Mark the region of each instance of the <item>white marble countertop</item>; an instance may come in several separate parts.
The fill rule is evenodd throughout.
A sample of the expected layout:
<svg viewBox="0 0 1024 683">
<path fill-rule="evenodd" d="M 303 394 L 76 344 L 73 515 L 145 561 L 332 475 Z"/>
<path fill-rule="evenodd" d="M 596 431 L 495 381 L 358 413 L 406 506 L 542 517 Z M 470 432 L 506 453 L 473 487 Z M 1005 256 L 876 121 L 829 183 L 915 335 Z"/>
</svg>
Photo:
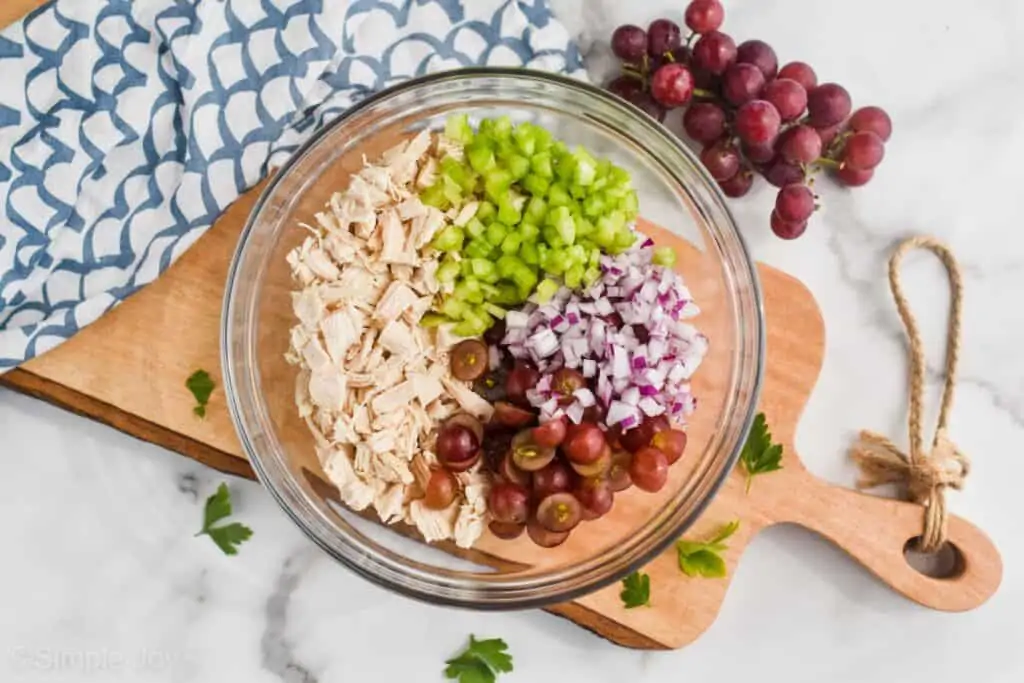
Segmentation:
<svg viewBox="0 0 1024 683">
<path fill-rule="evenodd" d="M 821 184 L 826 209 L 797 243 L 779 242 L 767 228 L 774 191 L 765 185 L 732 206 L 755 256 L 800 277 L 818 297 L 829 330 L 824 370 L 798 431 L 797 447 L 814 473 L 848 484 L 855 476 L 843 454 L 854 432 L 864 426 L 903 438 L 906 399 L 904 343 L 885 281 L 885 260 L 896 239 L 915 232 L 932 233 L 950 242 L 967 272 L 962 373 L 950 434 L 975 463 L 966 491 L 951 496 L 951 508 L 989 532 L 1004 554 L 1005 576 L 1001 590 L 987 605 L 967 614 L 941 614 L 916 606 L 886 588 L 829 544 L 797 529 L 775 528 L 758 537 L 742 563 L 717 622 L 703 638 L 683 651 L 644 654 L 615 646 L 561 619 L 539 612 L 488 615 L 429 607 L 386 593 L 335 565 L 303 536 L 256 484 L 232 480 L 238 515 L 257 531 L 238 558 L 226 558 L 206 539 L 193 539 L 203 500 L 225 476 L 172 454 L 30 399 L 0 389 L 0 681 L 224 681 L 312 683 L 355 681 L 441 681 L 442 661 L 462 646 L 469 633 L 504 637 L 516 658 L 512 681 L 660 681 L 713 676 L 719 681 L 942 681 L 1015 682 L 1024 679 L 1019 613 L 1024 606 L 1024 518 L 1014 504 L 1024 472 L 1019 444 L 1024 442 L 1024 308 L 1018 301 L 1024 270 L 1024 231 L 1017 206 L 1024 148 L 1024 5 L 1014 0 L 979 3 L 872 0 L 853 2 L 727 0 L 726 30 L 741 39 L 760 37 L 776 46 L 782 59 L 808 60 L 825 79 L 845 83 L 858 104 L 882 104 L 893 116 L 896 132 L 874 183 L 853 192 Z M 594 77 L 608 74 L 607 37 L 618 22 L 644 23 L 665 12 L 679 19 L 684 1 L 552 0 L 557 14 L 579 38 Z M 908 259 L 905 279 L 925 333 L 931 367 L 940 368 L 947 288 L 938 265 L 922 256 Z M 932 372 L 929 399 L 936 403 L 939 378 Z"/>
</svg>

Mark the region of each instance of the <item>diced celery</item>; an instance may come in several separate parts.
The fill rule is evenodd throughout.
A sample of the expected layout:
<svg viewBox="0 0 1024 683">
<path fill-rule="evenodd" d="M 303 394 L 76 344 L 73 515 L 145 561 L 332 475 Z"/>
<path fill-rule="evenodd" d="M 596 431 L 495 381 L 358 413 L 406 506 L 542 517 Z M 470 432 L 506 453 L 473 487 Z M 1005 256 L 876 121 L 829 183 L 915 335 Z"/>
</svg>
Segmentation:
<svg viewBox="0 0 1024 683">
<path fill-rule="evenodd" d="M 486 230 L 486 226 L 480 221 L 478 217 L 474 217 L 465 225 L 465 232 L 472 238 L 477 238 L 482 236 Z"/>
<path fill-rule="evenodd" d="M 631 191 L 623 197 L 620 203 L 620 209 L 626 213 L 629 219 L 635 218 L 638 214 L 639 208 L 639 201 L 635 191 Z"/>
<path fill-rule="evenodd" d="M 569 204 L 573 201 L 565 186 L 560 183 L 553 183 L 548 190 L 548 204 L 553 207 L 570 205 Z"/>
<path fill-rule="evenodd" d="M 493 249 L 492 245 L 483 239 L 472 239 L 466 246 L 464 250 L 466 256 L 473 258 L 489 258 Z"/>
<path fill-rule="evenodd" d="M 520 248 L 521 240 L 520 233 L 510 232 L 501 243 L 501 251 L 506 254 L 516 254 Z"/>
<path fill-rule="evenodd" d="M 583 278 L 583 284 L 588 287 L 592 285 L 600 279 L 601 275 L 600 269 L 596 267 L 588 267 L 584 273 Z"/>
<path fill-rule="evenodd" d="M 568 269 L 565 275 L 565 284 L 570 288 L 574 289 L 578 288 L 582 283 L 584 272 L 583 266 L 577 263 Z"/>
<path fill-rule="evenodd" d="M 546 263 L 541 264 L 546 271 L 554 275 L 562 275 L 570 265 L 567 251 L 559 249 L 560 250 L 552 250 L 548 255 Z"/>
<path fill-rule="evenodd" d="M 552 157 L 548 152 L 542 152 L 534 155 L 530 160 L 532 172 L 536 175 L 549 180 L 554 177 L 554 171 L 552 165 Z"/>
<path fill-rule="evenodd" d="M 534 223 L 523 221 L 519 226 L 519 233 L 523 242 L 535 242 L 540 234 L 540 230 Z"/>
<path fill-rule="evenodd" d="M 598 219 L 595 230 L 590 237 L 599 246 L 606 249 L 610 248 L 614 245 L 617 229 L 611 220 L 606 216 Z"/>
<path fill-rule="evenodd" d="M 460 274 L 465 277 L 469 277 L 473 276 L 472 259 L 468 258 L 462 260 L 460 264 Z"/>
<path fill-rule="evenodd" d="M 422 327 L 431 328 L 436 327 L 449 321 L 446 316 L 433 312 L 428 312 L 423 314 L 419 322 Z"/>
<path fill-rule="evenodd" d="M 582 266 L 585 265 L 588 257 L 587 250 L 581 245 L 575 244 L 568 248 L 568 255 L 570 262 L 573 266 L 578 265 Z"/>
<path fill-rule="evenodd" d="M 484 302 L 484 295 L 479 283 L 475 279 L 467 278 L 455 286 L 453 296 L 462 301 L 477 304 Z"/>
<path fill-rule="evenodd" d="M 462 187 L 456 181 L 451 178 L 446 176 L 442 176 L 442 181 L 444 196 L 451 204 L 458 205 L 462 203 L 463 195 Z"/>
<path fill-rule="evenodd" d="M 495 318 L 499 319 L 503 319 L 508 311 L 494 304 L 486 301 L 483 305 L 485 311 Z"/>
<path fill-rule="evenodd" d="M 501 245 L 509 231 L 507 227 L 500 222 L 496 221 L 490 224 L 486 229 L 485 238 L 490 245 L 497 247 Z"/>
<path fill-rule="evenodd" d="M 478 279 L 485 282 L 497 281 L 497 271 L 494 263 L 488 260 L 480 258 L 474 258 L 470 260 L 473 275 Z"/>
<path fill-rule="evenodd" d="M 526 157 L 516 154 L 509 157 L 506 163 L 506 166 L 512 175 L 514 179 L 518 180 L 527 175 L 530 171 L 530 161 Z"/>
<path fill-rule="evenodd" d="M 630 188 L 631 180 L 629 173 L 620 167 L 612 165 L 608 172 L 609 178 L 609 186 Z"/>
<path fill-rule="evenodd" d="M 599 194 L 590 194 L 584 201 L 582 207 L 583 213 L 590 218 L 597 218 L 601 216 L 606 207 L 604 198 Z"/>
<path fill-rule="evenodd" d="M 522 123 L 515 127 L 512 133 L 513 139 L 521 152 L 528 157 L 533 156 L 536 152 L 536 138 L 533 125 L 529 123 Z"/>
<path fill-rule="evenodd" d="M 425 204 L 442 210 L 446 210 L 450 203 L 446 197 L 444 191 L 444 187 L 442 183 L 435 183 L 423 191 L 420 195 L 420 200 Z"/>
<path fill-rule="evenodd" d="M 485 174 L 495 169 L 497 164 L 494 152 L 490 147 L 482 143 L 475 142 L 465 147 L 465 156 L 473 170 L 478 173 Z"/>
<path fill-rule="evenodd" d="M 453 329 L 454 334 L 461 337 L 479 337 L 488 329 L 478 318 L 471 320 L 464 320 L 456 324 Z"/>
<path fill-rule="evenodd" d="M 436 273 L 436 277 L 439 282 L 446 283 L 454 282 L 460 273 L 460 267 L 459 263 L 452 261 L 446 261 L 440 265 Z"/>
<path fill-rule="evenodd" d="M 536 292 L 537 299 L 540 303 L 544 303 L 550 300 L 559 290 L 559 284 L 555 281 L 551 279 L 545 279 L 537 285 Z"/>
<path fill-rule="evenodd" d="M 531 269 L 525 265 L 513 272 L 511 278 L 516 285 L 520 293 L 525 296 L 532 292 L 537 283 L 537 277 Z"/>
<path fill-rule="evenodd" d="M 519 305 L 524 299 L 519 294 L 518 288 L 513 284 L 509 282 L 500 282 L 495 286 L 498 291 L 495 295 L 491 297 L 491 301 L 496 304 L 511 306 Z"/>
<path fill-rule="evenodd" d="M 596 177 L 596 166 L 592 161 L 587 159 L 577 158 L 577 162 L 575 165 L 573 180 L 575 186 L 585 187 L 592 185 Z"/>
<path fill-rule="evenodd" d="M 674 249 L 670 247 L 659 247 L 659 248 L 654 249 L 652 260 L 656 265 L 671 267 L 675 265 L 677 259 L 677 255 Z"/>
<path fill-rule="evenodd" d="M 614 245 L 616 249 L 623 250 L 629 249 L 634 243 L 636 239 L 636 234 L 631 231 L 627 228 L 624 228 L 617 233 Z"/>
<path fill-rule="evenodd" d="M 525 263 L 515 255 L 507 254 L 503 254 L 498 260 L 496 265 L 498 272 L 502 278 L 511 279 L 516 271 L 523 269 L 529 270 Z"/>
<path fill-rule="evenodd" d="M 527 174 L 520 182 L 523 188 L 536 198 L 544 197 L 547 193 L 551 182 L 547 179 L 535 174 Z"/>
<path fill-rule="evenodd" d="M 443 303 L 440 310 L 444 315 L 453 320 L 458 320 L 462 318 L 469 307 L 465 302 L 454 297 L 449 297 Z"/>
<path fill-rule="evenodd" d="M 445 136 L 453 140 L 459 141 L 464 144 L 468 144 L 473 139 L 473 132 L 468 120 L 468 115 L 464 114 L 455 114 L 450 116 L 446 119 L 445 132 Z"/>
<path fill-rule="evenodd" d="M 497 217 L 499 221 L 508 225 L 515 225 L 519 223 L 522 217 L 521 212 L 515 208 L 511 202 L 507 199 L 498 203 L 499 207 Z"/>
<path fill-rule="evenodd" d="M 545 225 L 541 233 L 545 243 L 554 249 L 557 249 L 566 246 L 559 233 L 558 229 L 553 225 Z"/>
<path fill-rule="evenodd" d="M 465 236 L 463 230 L 456 226 L 452 225 L 445 228 L 434 237 L 432 244 L 437 250 L 449 252 L 460 251 L 462 248 Z"/>
<path fill-rule="evenodd" d="M 511 138 L 511 134 L 513 129 L 513 125 L 510 117 L 507 115 L 500 117 L 494 121 L 493 134 L 496 139 L 503 140 L 507 140 Z"/>
<path fill-rule="evenodd" d="M 497 207 L 492 203 L 486 200 L 480 202 L 475 217 L 485 224 L 497 214 Z"/>
<path fill-rule="evenodd" d="M 539 254 L 537 245 L 532 242 L 523 242 L 520 246 L 519 251 L 519 255 L 522 260 L 529 265 L 535 266 L 539 265 Z"/>
<path fill-rule="evenodd" d="M 599 248 L 595 247 L 591 247 L 589 255 L 588 262 L 589 267 L 594 268 L 598 268 L 600 261 L 601 252 Z"/>
<path fill-rule="evenodd" d="M 581 237 L 585 237 L 590 235 L 594 229 L 593 223 L 587 219 L 582 217 L 575 217 L 574 219 L 576 227 L 577 241 Z"/>
<path fill-rule="evenodd" d="M 564 244 L 569 245 L 574 244 L 576 231 L 575 222 L 569 210 L 565 207 L 558 207 L 548 215 L 549 222 L 557 231 L 559 237 Z"/>
<path fill-rule="evenodd" d="M 547 211 L 547 204 L 543 198 L 539 196 L 533 196 L 528 202 L 525 212 L 525 217 L 531 219 L 535 222 L 541 222 L 546 215 Z"/>
<path fill-rule="evenodd" d="M 506 197 L 513 181 L 512 175 L 508 170 L 502 169 L 496 169 L 484 174 L 485 188 L 486 193 L 489 199 L 496 203 L 500 202 L 502 198 Z"/>
</svg>

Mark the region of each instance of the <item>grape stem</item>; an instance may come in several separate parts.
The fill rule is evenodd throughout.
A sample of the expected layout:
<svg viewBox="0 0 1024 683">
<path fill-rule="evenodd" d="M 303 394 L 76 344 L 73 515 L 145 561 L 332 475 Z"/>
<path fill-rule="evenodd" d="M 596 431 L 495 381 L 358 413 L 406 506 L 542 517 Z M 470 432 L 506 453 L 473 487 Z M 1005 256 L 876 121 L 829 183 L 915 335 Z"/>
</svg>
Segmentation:
<svg viewBox="0 0 1024 683">
<path fill-rule="evenodd" d="M 814 163 L 820 167 L 825 168 L 829 168 L 837 170 L 843 165 L 840 162 L 830 158 L 823 156 L 817 159 Z"/>
<path fill-rule="evenodd" d="M 717 100 L 717 95 L 712 91 L 704 89 L 698 88 L 694 88 L 692 92 L 693 96 L 702 98 L 706 99 Z"/>
</svg>

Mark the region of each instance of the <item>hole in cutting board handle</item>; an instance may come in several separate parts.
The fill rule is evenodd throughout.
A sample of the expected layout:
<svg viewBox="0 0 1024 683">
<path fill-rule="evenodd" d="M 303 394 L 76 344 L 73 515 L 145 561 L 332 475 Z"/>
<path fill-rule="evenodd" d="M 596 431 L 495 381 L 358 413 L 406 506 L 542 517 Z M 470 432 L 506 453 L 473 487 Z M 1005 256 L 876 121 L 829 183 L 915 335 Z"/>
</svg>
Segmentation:
<svg viewBox="0 0 1024 683">
<path fill-rule="evenodd" d="M 909 539 L 904 545 L 903 554 L 908 564 L 918 572 L 932 578 L 948 580 L 957 578 L 963 575 L 966 565 L 963 554 L 958 547 L 948 541 L 938 551 L 926 552 L 919 550 L 921 536 Z"/>
</svg>

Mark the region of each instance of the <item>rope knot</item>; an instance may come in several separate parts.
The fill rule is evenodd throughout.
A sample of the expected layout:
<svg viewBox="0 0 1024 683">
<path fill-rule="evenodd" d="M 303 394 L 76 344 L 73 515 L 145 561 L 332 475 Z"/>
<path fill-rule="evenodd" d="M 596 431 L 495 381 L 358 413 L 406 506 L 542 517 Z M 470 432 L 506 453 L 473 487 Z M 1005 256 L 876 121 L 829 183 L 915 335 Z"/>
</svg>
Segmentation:
<svg viewBox="0 0 1024 683">
<path fill-rule="evenodd" d="M 945 543 L 947 521 L 944 492 L 948 488 L 961 489 L 970 468 L 969 460 L 947 437 L 946 424 L 953 397 L 959 348 L 960 316 L 962 301 L 962 280 L 958 266 L 949 249 L 930 237 L 916 237 L 903 242 L 892 255 L 889 265 L 889 282 L 900 315 L 908 334 L 910 346 L 910 378 L 911 390 L 909 416 L 910 447 L 908 456 L 884 436 L 868 431 L 861 432 L 860 438 L 851 449 L 851 456 L 861 469 L 861 477 L 857 484 L 858 488 L 871 488 L 890 483 L 903 485 L 910 500 L 925 507 L 924 529 L 921 539 L 921 548 L 926 551 L 935 551 Z M 925 369 L 924 354 L 918 330 L 899 282 L 899 265 L 904 254 L 915 247 L 925 247 L 937 255 L 946 267 L 952 286 L 951 306 L 946 357 L 946 378 L 935 437 L 928 453 L 923 453 L 922 442 L 921 408 Z"/>
</svg>

